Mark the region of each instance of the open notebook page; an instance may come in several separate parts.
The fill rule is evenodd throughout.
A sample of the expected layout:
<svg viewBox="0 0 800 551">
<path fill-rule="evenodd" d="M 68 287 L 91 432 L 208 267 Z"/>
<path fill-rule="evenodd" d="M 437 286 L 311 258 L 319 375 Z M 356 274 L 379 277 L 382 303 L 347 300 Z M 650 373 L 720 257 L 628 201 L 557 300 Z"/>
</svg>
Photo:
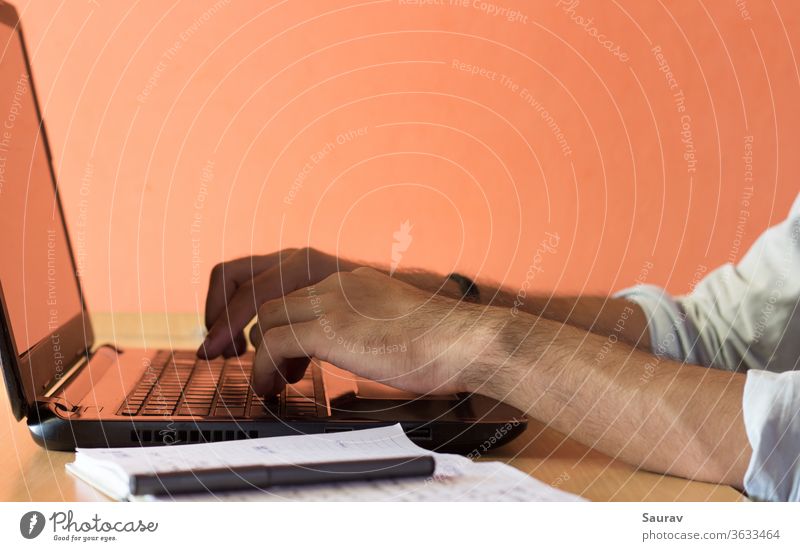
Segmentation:
<svg viewBox="0 0 800 551">
<path fill-rule="evenodd" d="M 399 425 L 341 433 L 279 437 L 162 447 L 103 449 L 79 449 L 74 463 L 67 465 L 69 471 L 117 499 L 127 499 L 128 477 L 133 474 L 251 465 L 303 464 L 320 462 L 388 458 L 418 455 L 434 455 L 437 469 L 431 480 L 397 480 L 304 487 L 260 489 L 243 492 L 172 496 L 158 499 L 203 500 L 316 500 L 401 500 L 405 499 L 439 501 L 464 500 L 504 500 L 559 501 L 581 499 L 544 484 L 500 462 L 476 463 L 462 456 L 435 453 L 421 448 L 410 441 Z"/>
</svg>

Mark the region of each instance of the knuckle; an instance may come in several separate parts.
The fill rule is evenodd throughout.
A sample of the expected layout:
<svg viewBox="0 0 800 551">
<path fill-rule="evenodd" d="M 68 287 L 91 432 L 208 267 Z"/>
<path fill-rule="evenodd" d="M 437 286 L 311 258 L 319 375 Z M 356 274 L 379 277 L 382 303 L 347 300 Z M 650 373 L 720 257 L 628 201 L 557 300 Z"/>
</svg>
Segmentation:
<svg viewBox="0 0 800 551">
<path fill-rule="evenodd" d="M 345 275 L 350 275 L 343 272 L 336 272 L 329 275 L 322 280 L 319 286 L 327 291 L 338 292 L 340 284 L 343 280 Z"/>
<path fill-rule="evenodd" d="M 267 321 L 283 308 L 285 307 L 284 300 L 286 299 L 275 299 L 267 301 L 260 304 L 257 310 L 257 314 L 259 322 L 263 322 Z"/>
<path fill-rule="evenodd" d="M 264 332 L 262 338 L 262 345 L 267 349 L 274 348 L 279 341 L 286 337 L 284 336 L 282 328 L 271 328 Z"/>
<path fill-rule="evenodd" d="M 239 286 L 233 295 L 229 303 L 229 308 L 233 311 L 246 311 L 254 313 L 258 311 L 263 302 L 257 294 L 257 290 L 252 282 L 245 282 Z"/>
<path fill-rule="evenodd" d="M 270 302 L 272 301 L 268 301 L 263 303 L 259 306 L 257 311 L 257 315 L 259 322 L 263 321 L 269 314 L 272 308 Z"/>
<path fill-rule="evenodd" d="M 373 268 L 368 266 L 362 266 L 353 270 L 352 274 L 353 273 L 357 275 L 361 275 L 372 276 L 378 274 L 379 272 Z"/>
<path fill-rule="evenodd" d="M 237 288 L 237 293 L 247 297 L 252 297 L 255 289 L 255 284 L 252 279 L 244 282 Z"/>
<path fill-rule="evenodd" d="M 212 268 L 210 272 L 210 277 L 213 282 L 221 278 L 223 273 L 224 267 L 224 263 L 216 263 Z"/>
<path fill-rule="evenodd" d="M 338 281 L 342 281 L 344 282 L 351 281 L 355 278 L 353 272 L 343 271 L 333 273 L 330 277 Z"/>
</svg>

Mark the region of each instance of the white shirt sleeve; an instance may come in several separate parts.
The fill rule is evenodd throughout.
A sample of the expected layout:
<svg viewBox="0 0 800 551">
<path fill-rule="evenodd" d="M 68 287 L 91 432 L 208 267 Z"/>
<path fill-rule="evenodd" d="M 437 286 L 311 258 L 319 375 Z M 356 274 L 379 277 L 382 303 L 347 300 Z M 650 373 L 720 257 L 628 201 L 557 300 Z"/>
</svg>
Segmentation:
<svg viewBox="0 0 800 551">
<path fill-rule="evenodd" d="M 654 354 L 676 360 L 734 371 L 743 371 L 753 368 L 779 372 L 795 369 L 800 361 L 800 204 L 798 195 L 787 219 L 764 232 L 736 265 L 726 264 L 711 272 L 699 282 L 690 294 L 673 298 L 656 286 L 642 285 L 621 291 L 616 296 L 636 302 L 644 311 L 648 320 Z"/>
<path fill-rule="evenodd" d="M 684 362 L 735 371 L 748 371 L 743 398 L 743 416 L 748 439 L 753 451 L 745 479 L 745 489 L 754 500 L 800 501 L 800 372 L 796 371 L 800 359 L 800 196 L 797 197 L 787 220 L 763 233 L 737 265 L 726 264 L 708 274 L 688 295 L 673 298 L 658 286 L 640 285 L 620 292 L 616 296 L 636 302 L 647 315 L 653 354 Z"/>
<path fill-rule="evenodd" d="M 800 372 L 772 373 L 753 369 L 747 375 L 743 400 L 743 413 L 746 431 L 752 450 L 751 460 L 744 481 L 745 490 L 751 499 L 763 501 L 800 501 Z"/>
</svg>

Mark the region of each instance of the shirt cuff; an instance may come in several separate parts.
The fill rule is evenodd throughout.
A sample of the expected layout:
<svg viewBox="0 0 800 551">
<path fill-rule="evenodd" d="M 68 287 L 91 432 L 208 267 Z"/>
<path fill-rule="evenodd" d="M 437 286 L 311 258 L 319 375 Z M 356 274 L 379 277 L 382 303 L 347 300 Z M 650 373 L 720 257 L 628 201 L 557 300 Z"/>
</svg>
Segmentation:
<svg viewBox="0 0 800 551">
<path fill-rule="evenodd" d="M 678 361 L 694 364 L 703 364 L 697 352 L 698 335 L 688 320 L 685 312 L 679 303 L 662 288 L 654 285 L 638 285 L 619 292 L 613 296 L 634 302 L 641 307 L 647 318 L 651 344 L 651 349 L 656 356 L 669 358 Z"/>
<path fill-rule="evenodd" d="M 745 476 L 744 489 L 752 499 L 762 501 L 800 501 L 800 372 L 775 373 L 759 370 L 751 370 L 747 372 L 743 400 L 743 413 L 746 431 L 752 450 L 752 456 Z"/>
</svg>

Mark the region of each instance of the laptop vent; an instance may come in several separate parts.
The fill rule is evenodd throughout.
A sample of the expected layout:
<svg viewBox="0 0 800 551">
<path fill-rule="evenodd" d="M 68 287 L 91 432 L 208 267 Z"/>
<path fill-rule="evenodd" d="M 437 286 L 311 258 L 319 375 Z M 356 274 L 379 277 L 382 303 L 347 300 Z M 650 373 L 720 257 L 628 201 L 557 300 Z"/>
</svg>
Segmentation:
<svg viewBox="0 0 800 551">
<path fill-rule="evenodd" d="M 143 445 L 177 444 L 211 442 L 234 440 L 240 440 L 259 437 L 258 431 L 252 430 L 247 432 L 239 430 L 168 430 L 163 429 L 159 430 L 133 430 L 129 433 L 131 442 Z"/>
</svg>

